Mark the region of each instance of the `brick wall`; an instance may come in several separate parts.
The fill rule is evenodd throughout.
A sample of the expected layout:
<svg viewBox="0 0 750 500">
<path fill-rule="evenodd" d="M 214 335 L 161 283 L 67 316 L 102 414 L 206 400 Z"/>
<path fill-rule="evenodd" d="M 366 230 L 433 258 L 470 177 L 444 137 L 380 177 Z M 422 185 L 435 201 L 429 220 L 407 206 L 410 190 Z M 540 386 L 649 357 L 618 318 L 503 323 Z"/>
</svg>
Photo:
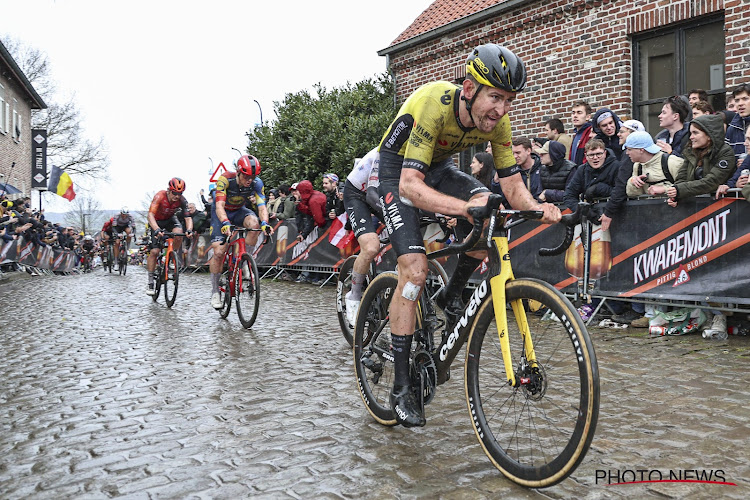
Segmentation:
<svg viewBox="0 0 750 500">
<path fill-rule="evenodd" d="M 25 94 L 13 79 L 9 78 L 9 73 L 0 62 L 0 82 L 2 86 L 3 98 L 10 103 L 10 130 L 6 133 L 0 132 L 0 172 L 5 176 L 0 178 L 0 185 L 6 182 L 24 191 L 24 194 L 29 195 L 31 187 L 31 132 L 30 128 L 31 110 L 30 106 L 26 99 Z M 12 116 L 14 105 L 17 112 L 21 114 L 21 137 L 19 142 L 13 138 L 13 125 Z M 11 166 L 13 162 L 17 163 L 11 173 Z"/>
<path fill-rule="evenodd" d="M 438 79 L 453 80 L 463 76 L 466 54 L 477 45 L 491 42 L 504 44 L 524 58 L 529 75 L 527 88 L 515 102 L 511 117 L 515 135 L 539 135 L 544 121 L 551 116 L 562 116 L 566 126 L 570 126 L 569 104 L 576 99 L 586 99 L 594 108 L 607 105 L 624 118 L 632 117 L 632 43 L 629 36 L 723 11 L 725 16 L 726 52 L 726 88 L 730 88 L 747 79 L 750 66 L 750 0 L 603 0 L 541 1 L 528 2 L 493 19 L 487 20 L 391 55 L 391 69 L 396 78 L 398 99 L 400 103 L 421 84 Z"/>
</svg>

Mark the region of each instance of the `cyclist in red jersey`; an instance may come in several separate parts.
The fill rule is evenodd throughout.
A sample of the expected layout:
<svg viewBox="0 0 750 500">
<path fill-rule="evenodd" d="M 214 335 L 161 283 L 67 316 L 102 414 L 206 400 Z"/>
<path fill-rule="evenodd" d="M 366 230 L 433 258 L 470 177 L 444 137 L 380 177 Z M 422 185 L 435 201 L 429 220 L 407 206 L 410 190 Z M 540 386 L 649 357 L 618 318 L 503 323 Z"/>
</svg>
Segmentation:
<svg viewBox="0 0 750 500">
<path fill-rule="evenodd" d="M 185 189 L 185 181 L 176 177 L 169 180 L 168 189 L 160 191 L 155 195 L 151 203 L 148 214 L 148 221 L 151 231 L 150 251 L 147 260 L 148 280 L 147 295 L 153 295 L 155 290 L 153 273 L 156 266 L 156 262 L 160 249 L 160 238 L 164 231 L 169 231 L 182 234 L 183 229 L 176 215 L 177 210 L 181 209 L 184 215 L 186 228 L 188 237 L 192 232 L 193 226 L 192 219 L 187 209 L 187 201 L 182 194 Z M 174 248 L 176 255 L 180 256 L 182 237 L 175 237 Z"/>
</svg>

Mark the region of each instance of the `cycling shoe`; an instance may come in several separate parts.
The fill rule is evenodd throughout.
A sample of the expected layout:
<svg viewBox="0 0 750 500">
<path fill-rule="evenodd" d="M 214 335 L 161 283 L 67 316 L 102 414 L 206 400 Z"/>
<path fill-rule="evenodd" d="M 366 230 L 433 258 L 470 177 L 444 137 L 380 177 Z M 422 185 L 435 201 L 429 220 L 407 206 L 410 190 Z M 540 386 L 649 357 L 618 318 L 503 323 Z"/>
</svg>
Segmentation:
<svg viewBox="0 0 750 500">
<path fill-rule="evenodd" d="M 406 427 L 421 427 L 426 424 L 426 420 L 421 410 L 420 405 L 410 386 L 394 386 L 390 394 L 390 404 L 398 423 Z"/>
</svg>

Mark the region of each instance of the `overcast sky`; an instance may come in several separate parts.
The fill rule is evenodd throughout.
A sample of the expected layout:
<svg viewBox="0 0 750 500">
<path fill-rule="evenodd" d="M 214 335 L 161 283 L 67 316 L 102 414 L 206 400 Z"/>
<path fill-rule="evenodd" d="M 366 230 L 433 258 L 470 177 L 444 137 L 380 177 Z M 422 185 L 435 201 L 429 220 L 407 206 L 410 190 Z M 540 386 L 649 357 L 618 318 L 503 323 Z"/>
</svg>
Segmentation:
<svg viewBox="0 0 750 500">
<path fill-rule="evenodd" d="M 229 166 L 239 155 L 230 148 L 245 149 L 245 134 L 260 118 L 259 101 L 264 121 L 274 117 L 273 101 L 281 101 L 286 93 L 296 93 L 319 82 L 329 89 L 372 77 L 386 70 L 385 59 L 376 52 L 388 46 L 433 0 L 381 0 L 361 3 L 348 0 L 295 1 L 215 0 L 210 1 L 136 0 L 125 2 L 94 0 L 0 0 L 0 32 L 47 53 L 52 66 L 52 76 L 61 92 L 74 92 L 86 133 L 95 142 L 102 136 L 109 147 L 110 183 L 98 186 L 92 193 L 106 210 L 125 206 L 141 210 L 145 193 L 164 189 L 170 177 L 179 176 L 186 180 L 188 200 L 196 201 L 199 189 L 207 187 L 211 167 L 223 162 Z M 47 195 L 44 200 L 47 211 L 66 211 L 67 201 Z"/>
</svg>

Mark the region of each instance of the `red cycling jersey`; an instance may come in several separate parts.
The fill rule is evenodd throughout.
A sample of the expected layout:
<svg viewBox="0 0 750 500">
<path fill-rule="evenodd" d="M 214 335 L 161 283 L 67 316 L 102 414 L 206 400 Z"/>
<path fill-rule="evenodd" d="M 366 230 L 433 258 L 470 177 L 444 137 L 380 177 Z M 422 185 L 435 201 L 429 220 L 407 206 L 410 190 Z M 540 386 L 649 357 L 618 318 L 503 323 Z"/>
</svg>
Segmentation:
<svg viewBox="0 0 750 500">
<path fill-rule="evenodd" d="M 101 232 L 105 232 L 111 234 L 112 232 L 113 218 L 111 218 L 107 221 L 106 221 L 102 228 Z"/>
<path fill-rule="evenodd" d="M 171 218 L 179 208 L 183 208 L 183 213 L 187 213 L 187 200 L 182 196 L 173 203 L 169 201 L 166 190 L 162 190 L 155 195 L 152 201 L 149 209 L 149 213 L 153 214 L 156 221 L 163 221 Z"/>
</svg>

